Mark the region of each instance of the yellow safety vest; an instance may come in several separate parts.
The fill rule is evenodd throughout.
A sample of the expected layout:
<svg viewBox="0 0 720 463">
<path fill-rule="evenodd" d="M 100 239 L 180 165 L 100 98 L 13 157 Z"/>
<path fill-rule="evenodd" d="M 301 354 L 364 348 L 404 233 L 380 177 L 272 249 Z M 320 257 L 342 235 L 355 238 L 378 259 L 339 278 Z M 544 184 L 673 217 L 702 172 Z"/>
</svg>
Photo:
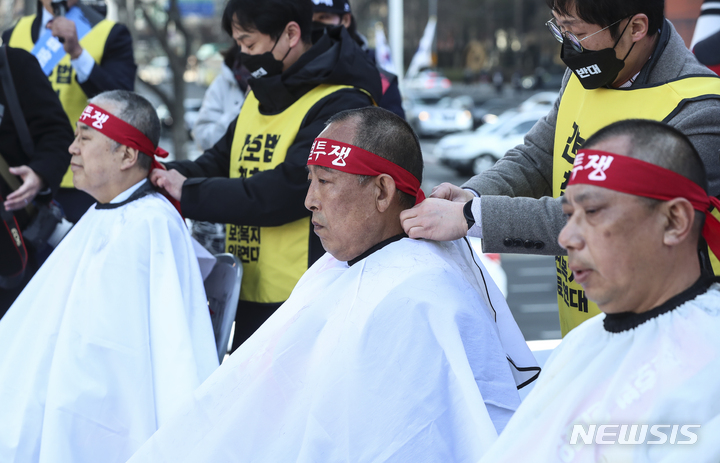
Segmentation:
<svg viewBox="0 0 720 463">
<path fill-rule="evenodd" d="M 553 155 L 553 196 L 557 198 L 564 194 L 576 153 L 590 136 L 600 129 L 616 121 L 637 118 L 662 121 L 669 120 L 687 102 L 694 99 L 720 98 L 720 78 L 707 76 L 683 78 L 665 83 L 643 88 L 613 89 L 601 88 L 588 91 L 583 88 L 576 76 L 572 75 L 565 90 L 558 110 Z M 566 256 L 556 256 L 558 302 L 561 330 L 563 336 L 584 321 L 600 313 L 595 303 L 588 301 L 581 286 L 574 281 L 572 274 L 568 269 Z M 711 254 L 714 271 L 720 270 L 720 262 Z"/>
<path fill-rule="evenodd" d="M 240 300 L 263 303 L 278 303 L 286 300 L 299 279 L 308 267 L 308 253 L 310 226 L 310 217 L 275 227 L 267 227 L 236 225 L 227 225 L 226 236 L 226 252 L 236 255 L 243 263 L 243 273 Z M 336 85 L 319 85 L 307 93 L 280 114 L 264 115 L 259 112 L 259 103 L 252 92 L 248 94 L 238 118 L 231 150 L 230 178 L 248 178 L 259 172 L 273 169 L 285 159 L 288 150 L 293 143 L 307 112 L 321 99 L 339 90 L 353 87 Z"/>
<path fill-rule="evenodd" d="M 88 98 L 76 80 L 75 71 L 71 64 L 70 54 L 66 54 L 56 66 L 48 77 L 54 90 L 57 94 L 73 128 L 80 116 L 87 103 Z M 83 49 L 87 50 L 97 64 L 101 63 L 106 41 L 115 22 L 108 20 L 101 20 L 79 42 Z M 31 51 L 35 44 L 32 39 L 31 27 L 36 15 L 32 15 L 21 18 L 13 30 L 8 45 L 12 47 Z M 73 188 L 72 173 L 69 168 L 62 180 L 61 187 Z"/>
</svg>

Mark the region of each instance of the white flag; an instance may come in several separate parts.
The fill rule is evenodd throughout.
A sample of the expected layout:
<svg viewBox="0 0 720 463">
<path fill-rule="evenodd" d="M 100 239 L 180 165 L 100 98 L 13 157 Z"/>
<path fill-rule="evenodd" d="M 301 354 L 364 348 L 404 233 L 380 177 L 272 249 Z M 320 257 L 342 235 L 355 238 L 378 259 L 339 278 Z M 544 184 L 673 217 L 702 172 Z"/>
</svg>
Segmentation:
<svg viewBox="0 0 720 463">
<path fill-rule="evenodd" d="M 391 52 L 387 42 L 382 23 L 378 22 L 376 25 L 375 34 L 375 53 L 376 63 L 383 69 L 391 73 L 396 74 L 395 67 L 391 57 Z"/>
<path fill-rule="evenodd" d="M 416 76 L 423 67 L 428 67 L 432 65 L 432 44 L 434 37 L 436 25 L 436 16 L 431 16 L 426 27 L 422 38 L 419 44 L 418 49 L 413 57 L 407 72 L 406 78 L 412 78 Z"/>
<path fill-rule="evenodd" d="M 690 48 L 692 50 L 697 43 L 719 31 L 720 31 L 720 1 L 714 0 L 704 0 L 702 5 L 700 14 L 696 24 Z"/>
</svg>

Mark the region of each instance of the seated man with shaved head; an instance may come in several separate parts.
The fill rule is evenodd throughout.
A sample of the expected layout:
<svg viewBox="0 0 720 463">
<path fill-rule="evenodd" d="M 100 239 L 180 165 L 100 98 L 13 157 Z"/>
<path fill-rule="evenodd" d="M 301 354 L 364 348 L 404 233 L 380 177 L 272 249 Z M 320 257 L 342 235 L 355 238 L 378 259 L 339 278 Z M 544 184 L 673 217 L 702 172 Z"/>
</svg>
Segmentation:
<svg viewBox="0 0 720 463">
<path fill-rule="evenodd" d="M 77 122 L 76 137 L 69 149 L 75 186 L 93 196 L 97 200 L 49 257 L 0 322 L 0 462 L 123 463 L 167 420 L 169 413 L 198 387 L 219 364 L 200 271 L 188 231 L 180 214 L 147 180 L 149 170 L 157 164 L 153 155 L 168 155 L 157 147 L 161 127 L 155 110 L 147 100 L 129 91 L 110 91 L 94 97 Z"/>
<path fill-rule="evenodd" d="M 552 355 L 535 387 L 482 462 L 715 462 L 720 461 L 720 288 L 715 278 L 700 270 L 699 241 L 704 238 L 716 255 L 720 249 L 720 222 L 708 211 L 719 206 L 720 201 L 707 195 L 707 182 L 701 158 L 685 135 L 664 123 L 642 120 L 616 122 L 593 135 L 578 153 L 562 203 L 567 220 L 558 241 L 568 251 L 569 267 L 574 277 L 603 313 L 573 329 Z"/>
<path fill-rule="evenodd" d="M 419 142 L 407 123 L 396 115 L 377 107 L 337 113 L 314 143 L 308 162 L 310 187 L 304 204 L 312 213 L 312 223 L 327 252 L 305 273 L 286 302 L 201 386 L 170 423 L 162 427 L 130 461 L 135 462 L 208 462 L 231 461 L 283 462 L 393 461 L 476 462 L 500 432 L 519 403 L 517 388 L 533 380 L 539 371 L 500 293 L 465 240 L 444 243 L 411 240 L 403 235 L 398 214 L 424 198 L 420 187 L 423 165 Z"/>
</svg>

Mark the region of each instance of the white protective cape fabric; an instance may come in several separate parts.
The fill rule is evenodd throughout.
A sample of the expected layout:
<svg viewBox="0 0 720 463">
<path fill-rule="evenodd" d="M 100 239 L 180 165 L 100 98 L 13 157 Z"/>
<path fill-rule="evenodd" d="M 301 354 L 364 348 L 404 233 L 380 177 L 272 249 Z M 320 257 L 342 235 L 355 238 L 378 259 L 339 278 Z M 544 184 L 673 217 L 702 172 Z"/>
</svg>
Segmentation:
<svg viewBox="0 0 720 463">
<path fill-rule="evenodd" d="M 523 402 L 496 443 L 484 457 L 482 463 L 552 462 L 583 463 L 608 462 L 717 463 L 720 459 L 720 338 L 720 285 L 714 284 L 710 290 L 670 311 L 647 321 L 636 328 L 618 333 L 610 333 L 603 328 L 604 313 L 590 319 L 568 334 L 550 357 L 534 388 Z M 577 423 L 587 432 L 592 424 L 596 424 L 592 442 L 585 443 L 578 432 L 575 445 L 570 445 L 573 429 Z M 690 445 L 679 442 L 692 442 L 693 438 L 680 432 L 683 425 L 702 425 L 698 428 L 686 428 L 686 433 L 697 434 L 697 443 Z M 651 433 L 652 425 L 671 425 L 655 430 L 666 437 L 666 444 L 647 444 L 664 439 Z M 613 425 L 600 440 L 611 444 L 598 444 L 599 425 Z M 630 439 L 646 444 L 625 444 L 613 443 Z M 626 429 L 615 425 L 629 425 Z"/>
<path fill-rule="evenodd" d="M 160 194 L 152 193 L 115 209 L 97 210 L 91 207 L 39 270 L 0 322 L 0 462 L 105 463 L 126 461 L 166 420 L 176 406 L 188 398 L 219 364 L 202 281 L 188 231 L 175 208 Z M 125 200 L 138 185 L 117 197 L 114 202 Z"/>
<path fill-rule="evenodd" d="M 440 243 L 403 239 L 390 244 L 350 267 L 325 253 L 303 276 L 289 298 L 195 393 L 193 398 L 134 455 L 130 462 L 431 462 L 475 462 L 497 437 L 491 415 L 501 427 L 520 402 L 506 353 L 510 353 L 517 366 L 537 366 L 509 312 L 503 296 L 490 279 L 483 283 L 484 270 L 474 264 L 467 241 Z M 522 382 L 537 374 L 537 370 L 525 372 Z"/>
</svg>

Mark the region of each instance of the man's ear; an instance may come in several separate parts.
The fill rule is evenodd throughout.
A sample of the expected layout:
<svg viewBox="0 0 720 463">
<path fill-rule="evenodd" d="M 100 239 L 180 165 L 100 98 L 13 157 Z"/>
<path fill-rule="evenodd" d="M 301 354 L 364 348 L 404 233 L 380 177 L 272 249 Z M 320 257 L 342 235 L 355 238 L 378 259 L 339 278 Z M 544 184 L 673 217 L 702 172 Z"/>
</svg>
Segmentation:
<svg viewBox="0 0 720 463">
<path fill-rule="evenodd" d="M 288 38 L 290 47 L 293 48 L 301 41 L 302 36 L 300 27 L 298 23 L 294 21 L 290 21 L 287 25 L 285 29 L 285 33 L 288 34 Z"/>
<path fill-rule="evenodd" d="M 119 147 L 122 153 L 121 162 L 121 171 L 127 170 L 137 165 L 138 159 L 141 154 L 137 149 L 123 145 Z"/>
<path fill-rule="evenodd" d="M 640 13 L 641 14 L 637 14 L 630 19 L 630 24 L 628 28 L 630 32 L 633 42 L 637 42 L 649 34 L 649 21 L 648 17 L 644 14 Z"/>
<path fill-rule="evenodd" d="M 667 221 L 663 239 L 663 243 L 668 246 L 676 246 L 692 237 L 693 226 L 695 217 L 695 211 L 691 203 L 686 198 L 677 198 L 663 203 L 663 213 L 665 214 Z"/>
<path fill-rule="evenodd" d="M 397 197 L 397 190 L 395 182 L 389 174 L 381 174 L 373 178 L 376 191 L 376 206 L 379 212 L 384 212 L 389 209 Z"/>
<path fill-rule="evenodd" d="M 350 27 L 352 22 L 352 15 L 349 13 L 345 13 L 340 16 L 341 20 L 340 24 L 344 26 L 346 29 Z"/>
</svg>

